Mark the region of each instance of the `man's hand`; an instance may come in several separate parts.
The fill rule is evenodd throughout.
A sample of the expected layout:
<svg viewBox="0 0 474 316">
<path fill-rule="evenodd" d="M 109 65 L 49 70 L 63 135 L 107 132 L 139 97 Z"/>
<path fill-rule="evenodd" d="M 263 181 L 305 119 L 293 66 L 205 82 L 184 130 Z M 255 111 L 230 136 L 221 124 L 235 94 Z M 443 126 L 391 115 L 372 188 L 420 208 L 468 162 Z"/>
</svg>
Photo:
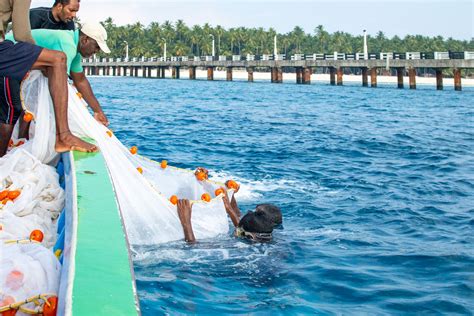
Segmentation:
<svg viewBox="0 0 474 316">
<path fill-rule="evenodd" d="M 94 112 L 94 118 L 99 122 L 105 126 L 108 126 L 109 124 L 109 122 L 104 112 L 100 111 L 101 112 Z"/>
</svg>

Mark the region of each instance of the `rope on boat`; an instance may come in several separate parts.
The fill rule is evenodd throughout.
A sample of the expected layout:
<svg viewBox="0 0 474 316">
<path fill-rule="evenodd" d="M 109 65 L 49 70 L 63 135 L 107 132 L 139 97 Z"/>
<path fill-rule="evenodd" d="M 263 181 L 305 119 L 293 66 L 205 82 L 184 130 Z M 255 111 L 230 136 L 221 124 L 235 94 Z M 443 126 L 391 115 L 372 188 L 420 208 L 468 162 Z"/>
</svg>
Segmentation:
<svg viewBox="0 0 474 316">
<path fill-rule="evenodd" d="M 47 315 L 53 315 L 51 313 L 53 310 L 55 315 L 57 307 L 57 294 L 49 293 L 41 294 L 28 298 L 24 300 L 0 307 L 0 313 L 12 310 L 18 310 L 24 313 L 32 315 L 40 314 Z M 36 305 L 36 309 L 27 308 L 22 305 L 33 303 Z M 43 303 L 40 302 L 42 299 Z"/>
</svg>

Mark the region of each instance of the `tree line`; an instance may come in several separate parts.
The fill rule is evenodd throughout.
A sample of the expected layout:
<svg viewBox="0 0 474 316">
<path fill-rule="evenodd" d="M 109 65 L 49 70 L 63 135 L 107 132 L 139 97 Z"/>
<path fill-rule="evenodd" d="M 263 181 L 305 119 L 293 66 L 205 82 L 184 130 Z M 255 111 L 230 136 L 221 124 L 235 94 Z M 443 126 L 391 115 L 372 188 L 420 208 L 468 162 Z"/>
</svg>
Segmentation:
<svg viewBox="0 0 474 316">
<path fill-rule="evenodd" d="M 243 55 L 250 54 L 254 55 L 273 54 L 273 36 L 278 35 L 278 53 L 289 55 L 300 53 L 304 54 L 341 52 L 348 53 L 363 52 L 363 35 L 353 35 L 349 33 L 339 31 L 332 33 L 327 32 L 322 25 L 317 26 L 312 33 L 306 33 L 300 26 L 295 26 L 292 31 L 284 34 L 277 33 L 275 29 L 253 28 L 238 27 L 226 29 L 219 25 L 214 27 L 209 24 L 188 26 L 181 20 L 174 23 L 167 21 L 161 23 L 153 22 L 146 26 L 138 22 L 126 25 L 116 25 L 111 17 L 102 22 L 108 33 L 108 44 L 112 52 L 107 56 L 116 58 L 125 56 L 125 41 L 129 44 L 129 57 L 158 57 L 163 56 L 164 43 L 166 42 L 168 56 L 196 56 L 211 55 L 212 49 L 212 34 L 215 40 L 215 55 Z M 396 36 L 389 38 L 380 30 L 375 36 L 367 35 L 369 52 L 422 52 L 445 51 L 474 51 L 474 40 L 460 40 L 439 36 L 431 37 L 419 35 L 407 35 L 403 38 Z"/>
</svg>

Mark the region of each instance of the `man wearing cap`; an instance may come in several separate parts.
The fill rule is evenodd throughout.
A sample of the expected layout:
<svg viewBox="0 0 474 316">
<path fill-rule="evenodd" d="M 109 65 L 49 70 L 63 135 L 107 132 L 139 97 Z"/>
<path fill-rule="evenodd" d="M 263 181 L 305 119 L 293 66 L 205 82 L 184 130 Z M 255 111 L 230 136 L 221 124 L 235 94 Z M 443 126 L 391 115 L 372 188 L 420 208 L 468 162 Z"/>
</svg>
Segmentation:
<svg viewBox="0 0 474 316">
<path fill-rule="evenodd" d="M 4 155 L 16 121 L 21 111 L 21 107 L 19 99 L 19 83 L 31 69 L 39 69 L 47 73 L 49 78 L 49 87 L 54 107 L 56 130 L 56 136 L 55 151 L 64 152 L 71 150 L 77 150 L 87 152 L 92 152 L 97 150 L 96 146 L 86 142 L 75 136 L 70 132 L 67 119 L 67 94 L 66 57 L 64 53 L 37 46 L 31 35 L 28 12 L 31 0 L 0 0 L 0 76 L 5 77 L 1 82 L 1 89 L 4 93 L 0 99 L 0 157 Z M 9 38 L 5 39 L 5 35 L 9 22 L 12 22 L 12 33 Z M 17 40 L 15 44 L 12 39 Z"/>
<path fill-rule="evenodd" d="M 274 227 L 282 224 L 282 214 L 280 208 L 271 204 L 261 204 L 257 205 L 255 211 L 250 211 L 239 220 L 241 214 L 234 196 L 230 202 L 226 192 L 223 196 L 223 200 L 226 211 L 235 227 L 234 236 L 249 239 L 258 242 L 265 242 L 271 240 Z M 192 206 L 189 200 L 185 199 L 179 199 L 177 205 L 177 211 L 183 230 L 185 242 L 194 243 L 196 240 L 194 235 L 191 221 L 192 211 Z M 234 195 L 238 192 L 239 188 L 234 191 Z"/>
<path fill-rule="evenodd" d="M 80 29 L 75 31 L 69 31 L 40 29 L 32 30 L 32 36 L 39 46 L 50 49 L 62 51 L 66 54 L 67 62 L 67 72 L 71 77 L 75 86 L 88 104 L 93 109 L 95 119 L 106 126 L 109 124 L 108 120 L 103 111 L 93 92 L 89 82 L 84 73 L 82 65 L 82 57 L 88 58 L 102 50 L 105 53 L 111 53 L 106 43 L 107 35 L 105 28 L 99 23 L 92 23 L 84 23 Z M 8 34 L 7 38 L 12 36 Z"/>
</svg>

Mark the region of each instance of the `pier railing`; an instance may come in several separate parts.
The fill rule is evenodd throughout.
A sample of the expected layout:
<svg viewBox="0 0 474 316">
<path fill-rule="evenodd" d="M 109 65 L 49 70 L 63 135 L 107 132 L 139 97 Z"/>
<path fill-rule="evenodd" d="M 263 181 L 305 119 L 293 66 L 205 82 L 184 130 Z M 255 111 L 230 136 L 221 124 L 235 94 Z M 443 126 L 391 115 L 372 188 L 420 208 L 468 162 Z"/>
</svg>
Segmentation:
<svg viewBox="0 0 474 316">
<path fill-rule="evenodd" d="M 165 78 L 165 70 L 171 68 L 172 78 L 180 79 L 180 68 L 189 68 L 189 79 L 196 79 L 196 68 L 207 68 L 207 80 L 214 80 L 214 69 L 218 67 L 227 69 L 226 80 L 232 81 L 232 68 L 245 68 L 248 73 L 248 81 L 253 81 L 253 73 L 255 69 L 269 68 L 271 72 L 271 82 L 280 84 L 283 80 L 283 71 L 296 73 L 296 84 L 310 84 L 313 69 L 320 67 L 329 69 L 330 84 L 343 85 L 344 68 L 358 68 L 362 71 L 362 86 L 368 86 L 368 76 L 370 72 L 372 88 L 377 86 L 377 75 L 380 69 L 396 69 L 399 89 L 404 87 L 403 78 L 407 72 L 411 89 L 416 89 L 416 73 L 418 68 L 433 68 L 436 73 L 436 85 L 439 90 L 443 89 L 443 69 L 453 68 L 455 90 L 461 90 L 461 69 L 474 69 L 474 52 L 449 52 L 392 52 L 370 53 L 366 55 L 362 53 L 335 53 L 295 54 L 288 56 L 284 54 L 265 55 L 199 56 L 144 57 L 122 58 L 91 58 L 82 60 L 88 75 L 122 75 L 138 76 L 140 70 L 142 77 Z"/>
</svg>

